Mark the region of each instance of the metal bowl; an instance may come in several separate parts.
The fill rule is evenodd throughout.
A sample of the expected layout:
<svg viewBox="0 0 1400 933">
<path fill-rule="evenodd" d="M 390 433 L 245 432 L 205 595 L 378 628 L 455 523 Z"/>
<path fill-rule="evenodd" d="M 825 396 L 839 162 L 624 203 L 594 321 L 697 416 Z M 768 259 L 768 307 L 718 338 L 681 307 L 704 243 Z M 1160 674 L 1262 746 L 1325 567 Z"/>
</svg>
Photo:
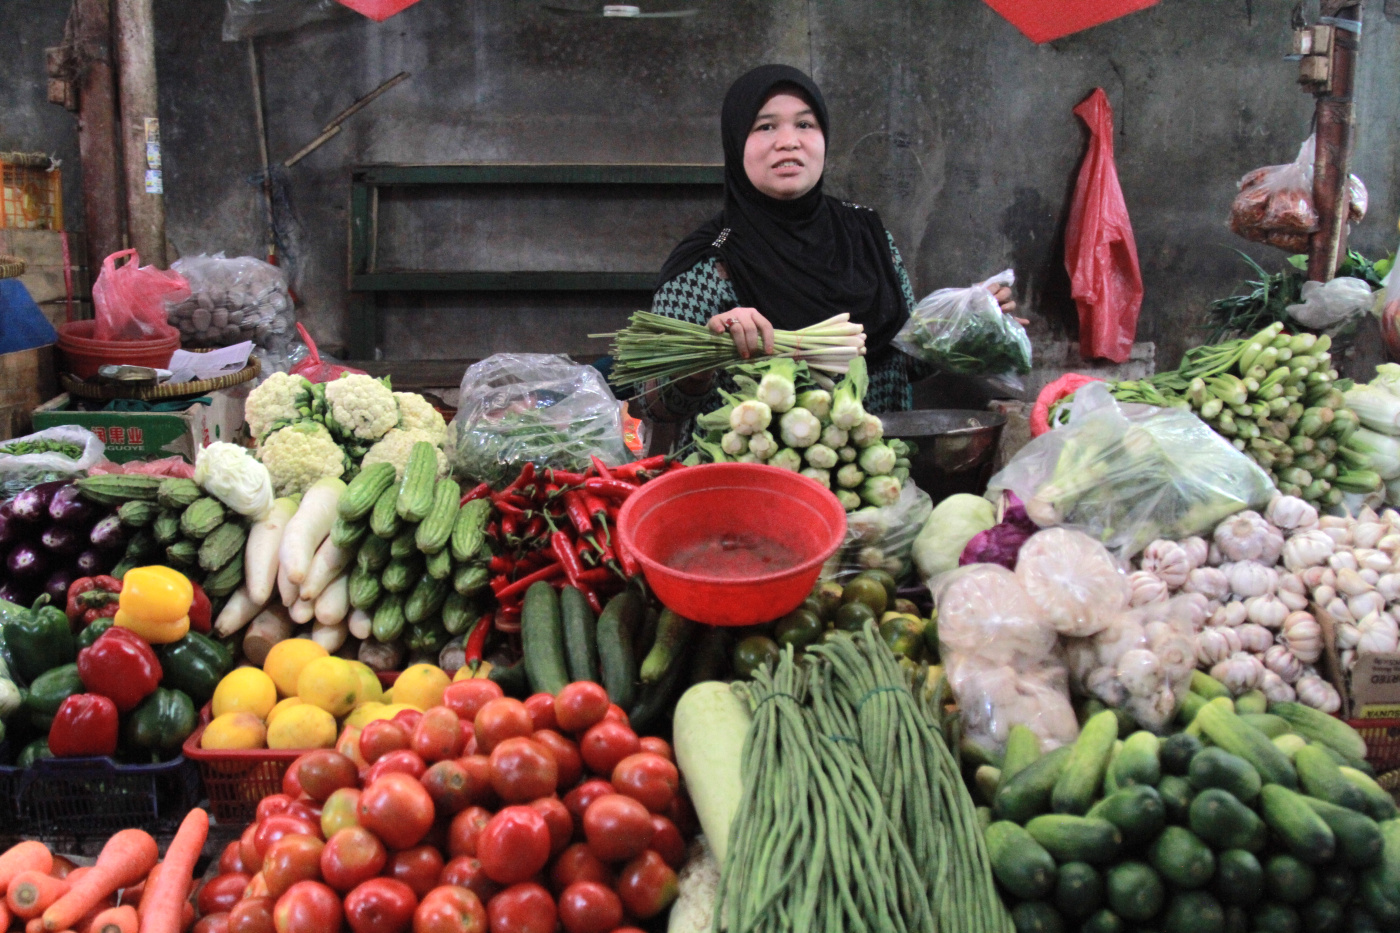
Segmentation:
<svg viewBox="0 0 1400 933">
<path fill-rule="evenodd" d="M 881 413 L 885 437 L 902 439 L 918 445 L 918 452 L 911 459 L 910 476 L 918 486 L 930 495 L 935 504 L 956 493 L 982 494 L 990 477 L 1005 420 L 1005 415 L 989 411 L 936 409 Z"/>
</svg>

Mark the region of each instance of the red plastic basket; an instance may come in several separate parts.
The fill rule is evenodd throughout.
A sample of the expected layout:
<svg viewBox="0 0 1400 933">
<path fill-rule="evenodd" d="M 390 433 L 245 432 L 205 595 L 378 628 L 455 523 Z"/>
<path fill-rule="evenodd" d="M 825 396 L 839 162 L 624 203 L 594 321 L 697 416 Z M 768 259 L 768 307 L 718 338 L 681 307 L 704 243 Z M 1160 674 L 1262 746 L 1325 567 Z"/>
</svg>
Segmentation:
<svg viewBox="0 0 1400 933">
<path fill-rule="evenodd" d="M 1347 721 L 1365 740 L 1367 747 L 1367 760 L 1379 776 L 1391 771 L 1400 770 L 1400 719 L 1353 719 Z"/>
</svg>

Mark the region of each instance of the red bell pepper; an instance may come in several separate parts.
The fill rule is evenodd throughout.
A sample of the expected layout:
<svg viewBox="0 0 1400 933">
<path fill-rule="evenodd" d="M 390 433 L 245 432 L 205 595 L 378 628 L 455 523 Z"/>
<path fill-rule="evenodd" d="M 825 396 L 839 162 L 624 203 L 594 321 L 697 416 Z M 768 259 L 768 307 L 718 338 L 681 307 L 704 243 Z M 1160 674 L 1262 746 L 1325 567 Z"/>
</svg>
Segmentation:
<svg viewBox="0 0 1400 933">
<path fill-rule="evenodd" d="M 191 630 L 203 634 L 210 632 L 212 628 L 212 607 L 210 599 L 199 583 L 191 581 L 193 592 L 193 601 L 188 613 Z"/>
<path fill-rule="evenodd" d="M 109 575 L 76 578 L 67 591 L 66 614 L 71 624 L 82 628 L 99 618 L 113 616 L 117 610 L 123 583 Z"/>
<path fill-rule="evenodd" d="M 91 693 L 106 697 L 122 712 L 130 711 L 159 686 L 163 674 L 159 660 L 149 644 L 130 629 L 114 626 L 77 655 L 77 670 L 85 688 Z"/>
<path fill-rule="evenodd" d="M 110 756 L 116 751 L 118 736 L 118 710 L 116 704 L 108 697 L 95 694 L 75 694 L 65 699 L 59 707 L 49 731 L 48 741 L 50 750 L 55 757 Z"/>
</svg>

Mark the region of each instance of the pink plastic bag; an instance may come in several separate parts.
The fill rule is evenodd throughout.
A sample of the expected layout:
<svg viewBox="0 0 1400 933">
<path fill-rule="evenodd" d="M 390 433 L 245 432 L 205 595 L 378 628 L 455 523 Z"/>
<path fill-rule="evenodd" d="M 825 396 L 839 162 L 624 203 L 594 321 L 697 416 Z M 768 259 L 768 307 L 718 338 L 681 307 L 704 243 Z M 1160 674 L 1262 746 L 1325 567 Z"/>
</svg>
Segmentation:
<svg viewBox="0 0 1400 933">
<path fill-rule="evenodd" d="M 309 352 L 307 357 L 292 366 L 290 373 L 302 376 L 312 383 L 321 383 L 336 380 L 344 373 L 365 374 L 365 371 L 337 364 L 322 362 L 316 344 L 302 324 L 297 322 L 296 327 Z"/>
<path fill-rule="evenodd" d="M 1067 226 L 1065 257 L 1080 320 L 1081 356 L 1086 359 L 1105 358 L 1121 364 L 1130 357 L 1143 295 L 1143 287 L 1133 233 L 1114 163 L 1112 109 L 1102 89 L 1098 88 L 1072 111 L 1087 124 L 1091 135 L 1089 149 L 1080 172 Z"/>
<path fill-rule="evenodd" d="M 417 2 L 419 0 L 338 0 L 344 5 L 377 22 L 382 21 L 398 13 Z"/>
<path fill-rule="evenodd" d="M 139 256 L 134 248 L 108 255 L 92 289 L 96 320 L 94 334 L 95 339 L 109 341 L 157 339 L 178 332 L 167 323 L 166 301 L 178 302 L 189 296 L 189 286 L 180 273 L 139 265 Z M 130 257 L 129 261 L 119 267 L 116 262 L 123 257 Z"/>
</svg>

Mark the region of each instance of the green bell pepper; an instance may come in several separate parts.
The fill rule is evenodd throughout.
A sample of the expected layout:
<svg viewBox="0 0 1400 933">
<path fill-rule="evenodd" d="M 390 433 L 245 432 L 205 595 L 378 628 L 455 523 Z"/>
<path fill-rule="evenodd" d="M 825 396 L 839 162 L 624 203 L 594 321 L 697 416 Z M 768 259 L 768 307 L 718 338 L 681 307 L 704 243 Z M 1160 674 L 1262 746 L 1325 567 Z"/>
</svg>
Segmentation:
<svg viewBox="0 0 1400 933">
<path fill-rule="evenodd" d="M 53 757 L 46 738 L 41 738 L 33 741 L 24 747 L 16 761 L 17 766 L 23 768 L 29 767 L 39 759 Z"/>
<path fill-rule="evenodd" d="M 161 685 L 183 691 L 198 707 L 208 702 L 222 677 L 232 668 L 232 656 L 226 647 L 201 633 L 190 631 L 184 637 L 161 648 L 159 654 L 163 675 Z"/>
<path fill-rule="evenodd" d="M 81 630 L 76 637 L 76 645 L 79 650 L 89 647 L 105 632 L 115 623 L 112 617 L 101 617 L 96 620 Z"/>
<path fill-rule="evenodd" d="M 123 736 L 130 749 L 150 750 L 156 758 L 165 758 L 167 753 L 178 752 L 185 739 L 194 731 L 197 721 L 196 709 L 192 699 L 180 690 L 160 687 L 128 714 Z"/>
<path fill-rule="evenodd" d="M 13 658 L 15 674 L 26 682 L 32 682 L 46 672 L 74 661 L 76 654 L 76 645 L 67 617 L 63 610 L 51 605 L 37 605 L 27 616 L 4 622 L 5 642 Z"/>
<path fill-rule="evenodd" d="M 31 684 L 23 705 L 34 727 L 47 731 L 62 702 L 70 696 L 87 692 L 78 672 L 76 663 L 68 663 L 40 674 Z"/>
</svg>

